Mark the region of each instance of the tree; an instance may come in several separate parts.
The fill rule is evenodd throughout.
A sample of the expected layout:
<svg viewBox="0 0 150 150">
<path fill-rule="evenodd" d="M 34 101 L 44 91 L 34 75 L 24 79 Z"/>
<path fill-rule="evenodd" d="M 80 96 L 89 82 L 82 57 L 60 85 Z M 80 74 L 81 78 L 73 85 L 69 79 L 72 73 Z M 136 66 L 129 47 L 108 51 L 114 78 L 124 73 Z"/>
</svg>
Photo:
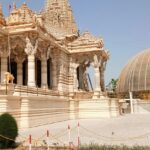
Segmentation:
<svg viewBox="0 0 150 150">
<path fill-rule="evenodd" d="M 115 79 L 113 77 L 107 86 L 107 89 L 112 91 L 115 92 L 116 90 L 118 79 Z"/>
<path fill-rule="evenodd" d="M 6 113 L 5 113 L 1 115 L 0 118 L 0 149 L 3 148 L 9 148 L 13 147 L 14 143 L 15 145 L 15 140 L 18 135 L 18 127 L 16 121 L 10 114 Z"/>
</svg>

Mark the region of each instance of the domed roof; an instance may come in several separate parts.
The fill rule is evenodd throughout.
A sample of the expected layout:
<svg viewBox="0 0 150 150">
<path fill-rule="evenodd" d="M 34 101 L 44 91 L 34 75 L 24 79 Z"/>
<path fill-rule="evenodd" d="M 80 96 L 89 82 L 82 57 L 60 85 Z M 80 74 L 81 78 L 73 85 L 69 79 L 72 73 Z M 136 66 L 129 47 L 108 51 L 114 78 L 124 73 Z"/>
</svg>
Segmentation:
<svg viewBox="0 0 150 150">
<path fill-rule="evenodd" d="M 117 90 L 118 93 L 125 93 L 131 91 L 135 92 L 139 91 L 144 92 L 150 91 L 150 49 L 146 49 L 138 54 L 129 61 L 127 65 L 126 65 L 122 71 L 118 81 Z"/>
</svg>

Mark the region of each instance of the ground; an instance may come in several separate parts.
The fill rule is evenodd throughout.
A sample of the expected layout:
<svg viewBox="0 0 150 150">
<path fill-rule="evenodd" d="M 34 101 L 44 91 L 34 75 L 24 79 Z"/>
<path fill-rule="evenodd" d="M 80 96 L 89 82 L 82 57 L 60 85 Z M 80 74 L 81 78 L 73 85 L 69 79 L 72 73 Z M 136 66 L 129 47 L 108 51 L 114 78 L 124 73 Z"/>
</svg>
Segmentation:
<svg viewBox="0 0 150 150">
<path fill-rule="evenodd" d="M 69 137 L 68 133 L 68 125 L 70 125 L 71 131 L 70 138 L 71 136 L 71 142 L 73 145 L 77 145 L 78 138 L 78 130 L 77 125 L 79 121 L 80 125 L 79 131 L 81 144 L 97 143 L 100 144 L 116 144 L 135 145 L 150 145 L 150 114 L 133 114 L 131 115 L 127 115 L 109 119 L 89 119 L 73 120 L 56 123 L 42 126 L 28 129 L 24 129 L 20 130 L 19 135 L 18 141 L 27 141 L 23 143 L 27 145 L 28 145 L 28 135 L 31 134 L 33 139 L 32 143 L 34 144 L 32 145 L 44 145 L 45 142 L 46 144 L 46 131 L 49 130 L 49 143 L 53 145 L 68 145 L 68 141 Z"/>
</svg>

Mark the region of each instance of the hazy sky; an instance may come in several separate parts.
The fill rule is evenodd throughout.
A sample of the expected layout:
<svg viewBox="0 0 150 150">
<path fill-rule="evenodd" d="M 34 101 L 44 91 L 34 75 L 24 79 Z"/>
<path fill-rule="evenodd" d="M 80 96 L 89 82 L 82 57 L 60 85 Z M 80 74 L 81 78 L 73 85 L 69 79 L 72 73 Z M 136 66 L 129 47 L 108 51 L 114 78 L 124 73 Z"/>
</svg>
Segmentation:
<svg viewBox="0 0 150 150">
<path fill-rule="evenodd" d="M 150 48 L 150 0 L 70 0 L 76 21 L 78 27 L 81 32 L 88 30 L 96 36 L 103 37 L 105 43 L 105 47 L 110 51 L 111 56 L 107 66 L 106 77 L 106 82 L 110 81 L 111 78 L 118 78 L 121 70 L 130 58 L 131 58 L 136 54 L 146 48 Z M 41 10 L 44 4 L 44 0 L 26 0 L 27 4 L 34 10 Z M 11 0 L 0 0 L 3 5 L 4 11 L 6 15 L 8 10 L 8 4 L 13 2 Z M 16 0 L 17 6 L 20 6 L 25 0 Z"/>
</svg>

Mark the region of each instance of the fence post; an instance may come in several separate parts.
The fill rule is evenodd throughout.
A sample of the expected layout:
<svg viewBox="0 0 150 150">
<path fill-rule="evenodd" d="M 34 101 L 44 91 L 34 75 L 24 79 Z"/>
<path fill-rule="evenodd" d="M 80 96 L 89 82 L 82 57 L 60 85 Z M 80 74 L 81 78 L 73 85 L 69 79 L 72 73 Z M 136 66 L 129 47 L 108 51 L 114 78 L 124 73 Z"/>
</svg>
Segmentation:
<svg viewBox="0 0 150 150">
<path fill-rule="evenodd" d="M 49 150 L 49 130 L 47 130 L 47 150 Z"/>
<path fill-rule="evenodd" d="M 68 144 L 68 149 L 71 150 L 71 132 L 70 125 L 68 125 L 68 142 L 69 146 Z"/>
<path fill-rule="evenodd" d="M 6 82 L 6 96 L 8 92 L 7 91 L 8 90 L 7 87 L 7 80 Z"/>
<path fill-rule="evenodd" d="M 33 149 L 32 148 L 32 137 L 33 136 L 29 135 L 29 150 Z"/>
<path fill-rule="evenodd" d="M 80 145 L 80 125 L 78 121 L 78 149 Z"/>
</svg>

